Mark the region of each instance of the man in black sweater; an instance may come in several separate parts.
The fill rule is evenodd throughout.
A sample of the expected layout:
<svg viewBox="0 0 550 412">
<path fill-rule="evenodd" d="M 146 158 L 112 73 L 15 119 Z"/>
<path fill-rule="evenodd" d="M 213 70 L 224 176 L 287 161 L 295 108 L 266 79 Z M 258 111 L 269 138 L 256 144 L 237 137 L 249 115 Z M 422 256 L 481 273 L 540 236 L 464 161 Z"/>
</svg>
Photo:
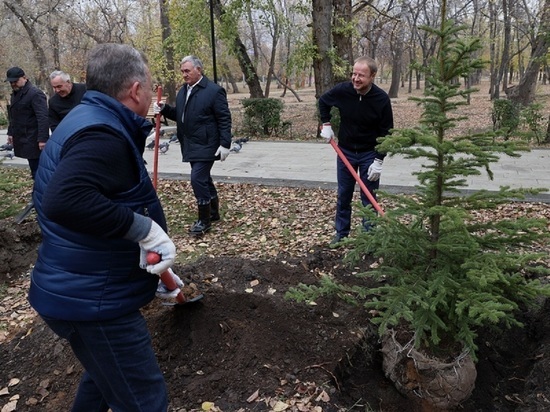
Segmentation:
<svg viewBox="0 0 550 412">
<path fill-rule="evenodd" d="M 338 145 L 365 185 L 374 197 L 379 185 L 379 180 L 385 155 L 376 151 L 377 139 L 389 134 L 393 126 L 393 116 L 391 102 L 387 93 L 374 84 L 378 64 L 371 58 L 367 57 L 361 57 L 355 60 L 350 81 L 338 84 L 319 98 L 319 106 L 320 118 L 323 123 L 321 135 L 328 143 L 335 136 L 331 126 L 331 107 L 338 108 L 340 115 L 340 125 L 338 133 Z M 337 172 L 338 192 L 335 223 L 336 234 L 330 245 L 333 245 L 349 235 L 351 226 L 351 205 L 356 181 L 342 160 L 338 156 L 337 161 Z M 366 195 L 361 192 L 361 199 L 364 206 L 371 204 Z M 370 230 L 370 222 L 364 220 L 363 224 L 364 230 Z"/>
<path fill-rule="evenodd" d="M 69 75 L 61 70 L 56 70 L 49 75 L 51 85 L 55 93 L 49 100 L 48 104 L 49 108 L 49 126 L 51 131 L 53 132 L 62 119 L 67 115 L 72 108 L 79 104 L 86 90 L 86 85 L 79 83 L 72 83 Z"/>
</svg>

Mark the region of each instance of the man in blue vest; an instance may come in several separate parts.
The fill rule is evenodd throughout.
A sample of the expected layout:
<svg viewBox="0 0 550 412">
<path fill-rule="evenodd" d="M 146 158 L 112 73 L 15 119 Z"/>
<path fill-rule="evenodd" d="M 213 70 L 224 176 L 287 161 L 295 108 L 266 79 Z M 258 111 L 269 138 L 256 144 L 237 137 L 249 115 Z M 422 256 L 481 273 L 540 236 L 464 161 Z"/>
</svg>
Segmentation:
<svg viewBox="0 0 550 412">
<path fill-rule="evenodd" d="M 43 238 L 31 277 L 29 302 L 54 332 L 69 342 L 73 351 L 85 370 L 71 411 L 139 411 L 166 412 L 168 403 L 166 386 L 152 347 L 150 335 L 140 309 L 154 298 L 160 275 L 172 265 L 176 254 L 174 244 L 167 234 L 164 213 L 142 159 L 146 138 L 153 125 L 145 119 L 152 97 L 152 84 L 146 58 L 130 46 L 119 44 L 99 44 L 90 53 L 87 68 L 87 90 L 80 105 L 71 110 L 55 130 L 42 154 L 35 182 L 33 197 Z M 147 263 L 146 253 L 152 250 L 161 256 L 161 261 L 153 265 Z M 171 272 L 177 284 L 182 287 L 181 280 Z"/>
</svg>

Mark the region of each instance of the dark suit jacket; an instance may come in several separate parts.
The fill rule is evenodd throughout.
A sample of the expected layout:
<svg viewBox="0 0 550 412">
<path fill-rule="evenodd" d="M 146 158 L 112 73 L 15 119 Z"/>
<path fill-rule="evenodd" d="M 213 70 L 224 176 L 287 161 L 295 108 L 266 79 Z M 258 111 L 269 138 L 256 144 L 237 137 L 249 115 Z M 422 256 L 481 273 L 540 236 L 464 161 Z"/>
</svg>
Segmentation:
<svg viewBox="0 0 550 412">
<path fill-rule="evenodd" d="M 49 137 L 49 130 L 47 100 L 46 95 L 39 89 L 28 81 L 19 91 L 12 93 L 10 102 L 9 117 L 8 135 L 13 137 L 14 152 L 15 156 L 28 159 L 38 159 L 41 152 L 37 142 L 46 142 Z"/>
<path fill-rule="evenodd" d="M 219 156 L 214 155 L 220 145 L 229 149 L 231 145 L 231 114 L 228 106 L 226 90 L 204 76 L 193 88 L 186 104 L 185 101 L 188 85 L 184 85 L 179 91 L 176 100 L 176 107 L 166 105 L 160 113 L 169 119 L 177 122 L 177 137 L 181 144 L 182 158 L 183 162 L 202 161 L 209 161 L 220 160 Z M 182 116 L 185 110 L 184 122 Z"/>
</svg>

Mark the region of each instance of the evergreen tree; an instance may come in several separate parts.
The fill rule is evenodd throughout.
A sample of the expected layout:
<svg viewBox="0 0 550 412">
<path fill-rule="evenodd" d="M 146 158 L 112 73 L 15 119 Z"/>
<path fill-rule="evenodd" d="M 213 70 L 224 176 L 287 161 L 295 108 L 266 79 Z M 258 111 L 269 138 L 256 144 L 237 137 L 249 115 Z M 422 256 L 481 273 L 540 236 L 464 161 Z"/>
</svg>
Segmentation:
<svg viewBox="0 0 550 412">
<path fill-rule="evenodd" d="M 424 97 L 416 99 L 424 110 L 419 127 L 396 130 L 381 140 L 377 150 L 392 155 L 399 154 L 422 163 L 421 170 L 416 173 L 419 182 L 415 196 L 382 194 L 394 205 L 382 218 L 369 209 L 361 210 L 366 217 L 376 221 L 373 231 L 359 233 L 345 241 L 352 249 L 347 258 L 353 261 L 369 253 L 379 258 L 380 266 L 361 275 L 385 280 L 383 286 L 367 289 L 346 286 L 326 277 L 319 286 L 300 286 L 290 291 L 289 296 L 300 300 L 334 292 L 363 301 L 366 308 L 375 310 L 374 322 L 379 325 L 379 333 L 403 324 L 415 332 L 415 347 L 436 348 L 443 342 L 454 342 L 475 356 L 477 330 L 484 325 L 520 325 L 514 314 L 523 304 L 533 304 L 540 295 L 550 296 L 550 289 L 531 276 L 549 272 L 539 259 L 545 254 L 532 252 L 529 246 L 534 242 L 548 242 L 547 222 L 543 219 L 525 218 L 490 221 L 486 222 L 475 219 L 476 212 L 498 208 L 501 204 L 524 198 L 525 194 L 541 192 L 536 189 L 512 189 L 503 186 L 497 193 L 483 190 L 468 195 L 460 190 L 467 187 L 466 177 L 480 174 L 482 169 L 492 178 L 490 164 L 498 161 L 499 153 L 517 157 L 526 148 L 521 143 L 503 139 L 495 132 L 461 135 L 452 132 L 459 123 L 468 119 L 456 114 L 456 108 L 467 103 L 467 97 L 475 90 L 462 87 L 458 80 L 481 68 L 484 62 L 473 57 L 481 46 L 480 40 L 461 37 L 466 28 L 444 18 L 439 28 L 423 27 L 439 40 L 439 50 L 429 65 L 422 68 L 426 81 Z"/>
</svg>

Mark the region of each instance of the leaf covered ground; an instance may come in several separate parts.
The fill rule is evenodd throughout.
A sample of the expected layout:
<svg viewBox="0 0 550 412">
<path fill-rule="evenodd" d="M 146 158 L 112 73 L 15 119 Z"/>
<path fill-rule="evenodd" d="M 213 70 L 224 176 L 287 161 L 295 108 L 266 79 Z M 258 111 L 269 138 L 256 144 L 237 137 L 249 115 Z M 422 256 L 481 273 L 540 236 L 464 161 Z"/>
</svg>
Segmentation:
<svg viewBox="0 0 550 412">
<path fill-rule="evenodd" d="M 332 249 L 327 246 L 333 236 L 334 190 L 218 183 L 223 217 L 203 238 L 190 238 L 185 231 L 196 218 L 196 206 L 189 183 L 185 181 L 160 180 L 158 188 L 168 219 L 170 232 L 178 248 L 178 260 L 174 269 L 189 284 L 202 291 L 206 298 L 193 306 L 165 307 L 157 299 L 144 309 L 160 365 L 165 375 L 170 395 L 170 411 L 186 412 L 204 410 L 228 412 L 247 411 L 422 411 L 422 405 L 403 398 L 383 375 L 377 335 L 364 308 L 347 305 L 337 298 L 324 298 L 310 304 L 298 303 L 284 298 L 286 290 L 300 283 L 314 284 L 325 274 L 347 283 L 369 285 L 371 280 L 355 276 L 378 263 L 369 255 L 352 266 L 344 261 L 346 249 Z M 33 215 L 22 225 L 15 225 L 10 217 L 0 222 L 0 411 L 66 411 L 74 396 L 81 369 L 65 342 L 55 337 L 28 306 L 26 292 L 41 233 Z M 525 310 L 518 315 L 525 328 L 480 330 L 478 376 L 473 396 L 461 408 L 465 411 L 534 411 L 550 409 L 550 303 L 541 301 L 541 308 Z M 550 218 L 549 205 L 542 203 L 517 203 L 505 204 L 495 211 L 475 215 L 480 220 L 541 216 Z M 29 198 L 30 186 L 23 184 L 27 171 L 0 167 L 1 182 L 14 182 L 1 201 L 14 202 L 21 208 Z M 293 121 L 293 134 L 305 139 L 315 125 L 314 109 L 304 110 L 287 95 L 287 110 Z M 468 109 L 473 118 L 468 127 L 475 129 L 488 127 L 490 106 L 485 95 L 479 94 Z M 406 101 L 406 95 L 394 102 L 397 126 L 404 127 L 418 119 L 418 109 Z M 392 207 L 382 198 L 382 208 Z M 548 245 L 537 245 L 540 250 L 547 251 Z M 240 97 L 232 96 L 234 105 Z"/>
<path fill-rule="evenodd" d="M 353 276 L 377 263 L 368 257 L 352 266 L 344 262 L 345 249 L 331 249 L 326 246 L 332 236 L 333 190 L 276 187 L 219 183 L 223 219 L 203 238 L 190 238 L 184 233 L 196 215 L 189 182 L 160 180 L 159 188 L 179 252 L 176 272 L 205 294 L 204 301 L 193 306 L 165 307 L 157 299 L 144 309 L 156 351 L 169 387 L 172 411 L 196 411 L 209 406 L 211 411 L 350 411 L 376 410 L 385 411 L 422 410 L 399 395 L 382 373 L 378 339 L 366 312 L 360 307 L 352 307 L 335 298 L 324 298 L 312 304 L 297 303 L 284 298 L 285 291 L 299 283 L 315 284 L 321 275 L 333 276 L 345 282 L 368 284 L 368 280 Z M 81 369 L 65 342 L 56 338 L 28 307 L 25 297 L 30 263 L 28 258 L 19 266 L 20 276 L 11 276 L 0 303 L 0 320 L 2 324 L 0 370 L 0 405 L 16 405 L 16 411 L 63 411 L 73 397 Z M 550 394 L 545 381 L 549 368 L 548 304 L 540 310 L 521 314 L 526 328 L 482 333 L 477 388 L 463 410 L 524 410 L 550 405 Z M 2 221 L 1 229 L 3 248 L 17 254 L 16 244 L 35 251 L 40 235 L 32 216 L 28 222 L 16 226 L 10 218 Z M 483 219 L 549 215 L 548 205 L 540 203 L 511 203 Z"/>
</svg>

